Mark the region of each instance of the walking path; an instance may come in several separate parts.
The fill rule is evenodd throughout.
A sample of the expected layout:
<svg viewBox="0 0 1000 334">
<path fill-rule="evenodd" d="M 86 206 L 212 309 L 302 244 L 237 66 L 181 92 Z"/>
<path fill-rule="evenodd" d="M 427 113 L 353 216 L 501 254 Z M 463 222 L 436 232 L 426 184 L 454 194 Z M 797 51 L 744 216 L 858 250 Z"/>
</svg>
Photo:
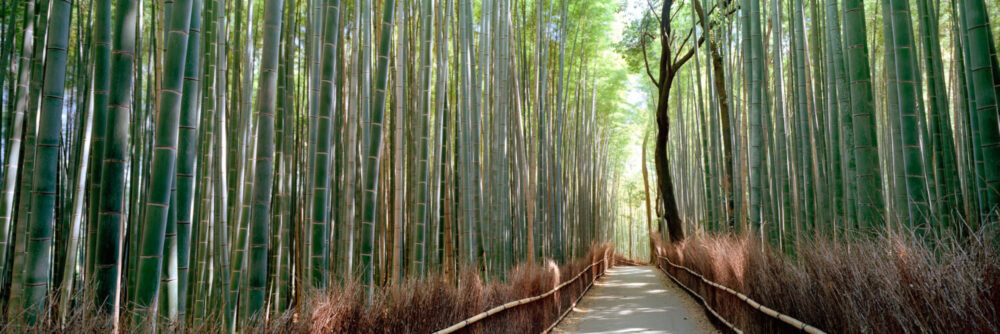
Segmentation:
<svg viewBox="0 0 1000 334">
<path fill-rule="evenodd" d="M 718 332 L 711 324 L 701 306 L 661 272 L 655 268 L 647 266 L 620 266 L 608 270 L 607 274 L 597 281 L 576 307 L 553 332 L 558 333 L 712 333 Z"/>
</svg>

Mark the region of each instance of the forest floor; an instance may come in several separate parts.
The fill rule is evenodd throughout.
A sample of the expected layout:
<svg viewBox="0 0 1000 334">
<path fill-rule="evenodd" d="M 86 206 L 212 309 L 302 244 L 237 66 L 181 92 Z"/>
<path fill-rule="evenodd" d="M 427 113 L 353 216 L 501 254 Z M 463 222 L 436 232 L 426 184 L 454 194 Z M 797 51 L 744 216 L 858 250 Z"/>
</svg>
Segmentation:
<svg viewBox="0 0 1000 334">
<path fill-rule="evenodd" d="M 566 319 L 553 332 L 558 333 L 714 333 L 719 332 L 712 325 L 700 304 L 693 299 L 655 268 L 650 266 L 619 266 L 608 270 L 607 274 L 598 280 Z"/>
</svg>

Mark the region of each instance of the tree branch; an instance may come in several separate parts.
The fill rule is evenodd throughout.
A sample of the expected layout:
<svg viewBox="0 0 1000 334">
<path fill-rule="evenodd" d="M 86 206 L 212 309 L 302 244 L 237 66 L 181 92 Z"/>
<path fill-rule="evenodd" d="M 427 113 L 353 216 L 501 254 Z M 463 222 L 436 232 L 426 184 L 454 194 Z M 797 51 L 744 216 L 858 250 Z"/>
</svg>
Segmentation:
<svg viewBox="0 0 1000 334">
<path fill-rule="evenodd" d="M 646 25 L 642 23 L 643 27 L 643 30 L 640 37 L 641 41 L 640 43 L 642 48 L 643 58 L 646 72 L 649 77 L 656 87 L 660 87 L 660 83 L 655 79 L 651 73 L 648 62 L 646 47 L 646 39 L 648 34 L 646 31 Z"/>
<path fill-rule="evenodd" d="M 658 16 L 656 15 L 656 11 L 654 6 L 653 5 L 650 1 L 651 0 L 646 0 L 646 2 L 648 6 L 650 11 L 653 15 L 651 16 L 654 17 L 657 21 L 659 26 L 662 26 L 662 22 Z"/>
<path fill-rule="evenodd" d="M 682 56 L 679 57 L 669 66 L 674 70 L 678 69 L 689 60 L 691 59 L 694 54 L 694 51 L 699 47 L 705 42 L 705 37 L 710 30 L 714 27 L 714 22 L 710 22 L 708 27 L 692 48 L 688 49 L 686 53 Z M 735 7 L 724 15 L 728 16 L 734 13 L 739 7 Z"/>
</svg>

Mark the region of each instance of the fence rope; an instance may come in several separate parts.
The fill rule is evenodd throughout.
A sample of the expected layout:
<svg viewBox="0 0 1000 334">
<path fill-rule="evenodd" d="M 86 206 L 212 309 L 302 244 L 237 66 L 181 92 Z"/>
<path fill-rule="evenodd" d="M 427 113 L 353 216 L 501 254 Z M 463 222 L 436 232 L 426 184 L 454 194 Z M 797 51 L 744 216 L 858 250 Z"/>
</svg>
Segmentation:
<svg viewBox="0 0 1000 334">
<path fill-rule="evenodd" d="M 792 317 L 781 313 L 775 310 L 761 304 L 741 293 L 725 286 L 707 279 L 701 275 L 684 266 L 675 264 L 666 257 L 660 256 L 659 258 L 666 261 L 671 266 L 685 270 L 690 274 L 700 279 L 705 283 L 718 289 L 726 292 L 736 297 L 746 304 L 766 315 L 779 320 L 804 332 L 812 334 L 826 334 L 826 332 Z M 666 274 L 676 281 L 673 276 L 668 273 Z M 723 323 L 728 323 L 723 319 Z M 704 303 L 704 299 L 699 296 L 700 297 Z M 731 328 L 736 328 L 730 325 Z"/>
<path fill-rule="evenodd" d="M 547 297 L 579 279 L 583 274 L 587 272 L 596 265 L 600 264 L 605 262 L 606 256 L 600 260 L 591 264 L 577 274 L 574 278 L 563 283 L 543 294 L 509 302 L 490 309 L 469 318 L 444 329 L 434 332 L 436 334 L 442 334 L 453 333 L 476 322 L 511 308 L 526 304 L 528 304 Z M 603 275 L 606 270 L 602 270 L 595 276 L 594 280 Z M 584 294 L 587 292 L 584 289 Z"/>
<path fill-rule="evenodd" d="M 734 325 L 728 321 L 712 308 L 705 299 L 694 291 L 683 284 L 660 265 L 658 263 L 657 267 L 668 277 L 682 288 L 695 297 L 700 300 L 701 304 L 715 317 L 722 323 L 735 333 L 740 334 L 744 332 L 738 328 Z"/>
<path fill-rule="evenodd" d="M 551 332 L 571 311 L 575 308 L 578 303 L 586 294 L 591 288 L 598 278 L 599 278 L 605 274 L 606 270 L 603 270 L 598 273 L 590 282 L 588 285 L 582 292 L 560 316 L 557 320 L 550 325 L 547 329 L 541 333 L 544 334 Z"/>
</svg>

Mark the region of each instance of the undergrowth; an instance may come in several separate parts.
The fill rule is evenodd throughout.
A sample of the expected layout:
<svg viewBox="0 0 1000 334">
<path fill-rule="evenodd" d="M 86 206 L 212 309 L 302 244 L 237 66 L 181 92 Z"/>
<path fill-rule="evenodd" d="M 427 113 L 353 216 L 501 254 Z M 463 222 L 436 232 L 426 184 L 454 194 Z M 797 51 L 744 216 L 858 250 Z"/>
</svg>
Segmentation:
<svg viewBox="0 0 1000 334">
<path fill-rule="evenodd" d="M 606 262 L 591 267 L 575 282 L 565 287 L 553 296 L 507 310 L 486 318 L 465 328 L 462 333 L 539 333 L 555 321 L 584 291 L 591 281 L 599 275 L 614 258 L 610 245 L 597 245 L 584 257 L 558 267 L 551 260 L 544 265 L 528 264 L 517 266 L 510 271 L 506 282 L 484 283 L 479 276 L 467 271 L 460 274 L 457 285 L 441 276 L 436 276 L 421 280 L 410 280 L 377 293 L 370 306 L 365 306 L 359 286 L 352 284 L 315 298 L 310 302 L 309 319 L 295 330 L 313 333 L 428 333 L 445 328 L 480 313 L 508 302 L 542 294 L 573 278 L 590 264 L 605 258 Z"/>
<path fill-rule="evenodd" d="M 583 272 L 578 280 L 568 285 L 552 296 L 501 312 L 466 327 L 461 333 L 537 333 L 547 328 L 580 296 L 592 281 L 610 266 L 628 261 L 614 253 L 610 245 L 601 244 L 593 246 L 587 255 L 558 267 L 552 260 L 542 264 L 525 264 L 514 267 L 507 275 L 507 281 L 484 283 L 481 277 L 471 271 L 463 271 L 456 280 L 437 275 L 422 279 L 410 279 L 393 286 L 377 290 L 370 303 L 366 302 L 361 285 L 352 283 L 305 297 L 303 305 L 241 327 L 240 332 L 261 333 L 428 333 L 445 328 L 501 304 L 542 294 Z M 38 323 L 30 327 L 20 321 L 6 323 L 0 322 L 0 333 L 105 333 L 111 331 L 110 318 L 96 311 L 92 304 L 85 303 L 71 308 L 64 321 L 55 318 L 50 309 L 39 315 Z M 199 333 L 226 333 L 220 314 L 215 313 L 196 323 L 187 324 L 184 332 Z M 131 325 L 124 321 L 121 333 L 138 333 L 153 332 L 154 328 Z M 158 332 L 176 332 L 176 325 L 161 319 L 157 322 Z M 92 300 L 89 289 L 85 289 L 83 300 Z M 131 314 L 123 313 L 121 320 L 133 319 Z M 587 267 L 602 260 L 607 260 L 584 271 Z M 6 319 L 22 319 L 15 315 Z M 47 305 L 55 305 L 53 300 Z"/>
<path fill-rule="evenodd" d="M 794 257 L 762 247 L 758 238 L 726 235 L 698 237 L 671 244 L 658 242 L 657 252 L 675 264 L 682 265 L 713 281 L 738 291 L 766 306 L 828 332 L 835 333 L 998 333 L 1000 327 L 1000 237 L 985 230 L 962 241 L 951 239 L 934 241 L 934 249 L 911 235 L 902 233 L 844 242 L 821 240 L 804 242 Z M 661 260 L 659 265 L 701 296 L 728 321 L 747 333 L 797 332 L 797 330 L 750 307 L 731 295 L 711 287 L 692 275 Z"/>
<path fill-rule="evenodd" d="M 473 271 L 463 271 L 456 281 L 439 275 L 421 279 L 412 279 L 377 291 L 368 304 L 358 283 L 352 283 L 307 297 L 303 305 L 256 322 L 240 331 L 251 333 L 428 333 L 445 328 L 501 304 L 542 294 L 580 274 L 580 278 L 552 296 L 498 313 L 471 325 L 458 332 L 485 333 L 537 333 L 548 327 L 582 294 L 590 283 L 610 266 L 628 261 L 615 253 L 609 244 L 594 245 L 586 256 L 560 266 L 551 261 L 542 264 L 525 264 L 514 267 L 509 273 L 507 281 L 486 283 Z M 0 322 L 0 333 L 102 333 L 111 331 L 110 318 L 96 311 L 91 302 L 73 306 L 64 320 L 56 319 L 49 308 L 44 311 L 35 325 L 29 326 L 20 321 L 8 323 Z M 188 324 L 185 332 L 200 333 L 225 333 L 219 313 L 197 323 Z M 126 320 L 119 332 L 128 333 L 153 332 L 153 328 L 130 326 Z M 176 332 L 176 325 L 158 320 L 159 332 Z M 83 300 L 92 300 L 89 289 L 85 289 Z M 21 315 L 2 318 L 20 320 Z M 123 319 L 131 319 L 131 314 L 122 314 Z M 53 299 L 47 305 L 57 305 Z M 595 265 L 583 272 L 591 263 Z M 596 265 L 603 258 L 607 261 Z"/>
</svg>

